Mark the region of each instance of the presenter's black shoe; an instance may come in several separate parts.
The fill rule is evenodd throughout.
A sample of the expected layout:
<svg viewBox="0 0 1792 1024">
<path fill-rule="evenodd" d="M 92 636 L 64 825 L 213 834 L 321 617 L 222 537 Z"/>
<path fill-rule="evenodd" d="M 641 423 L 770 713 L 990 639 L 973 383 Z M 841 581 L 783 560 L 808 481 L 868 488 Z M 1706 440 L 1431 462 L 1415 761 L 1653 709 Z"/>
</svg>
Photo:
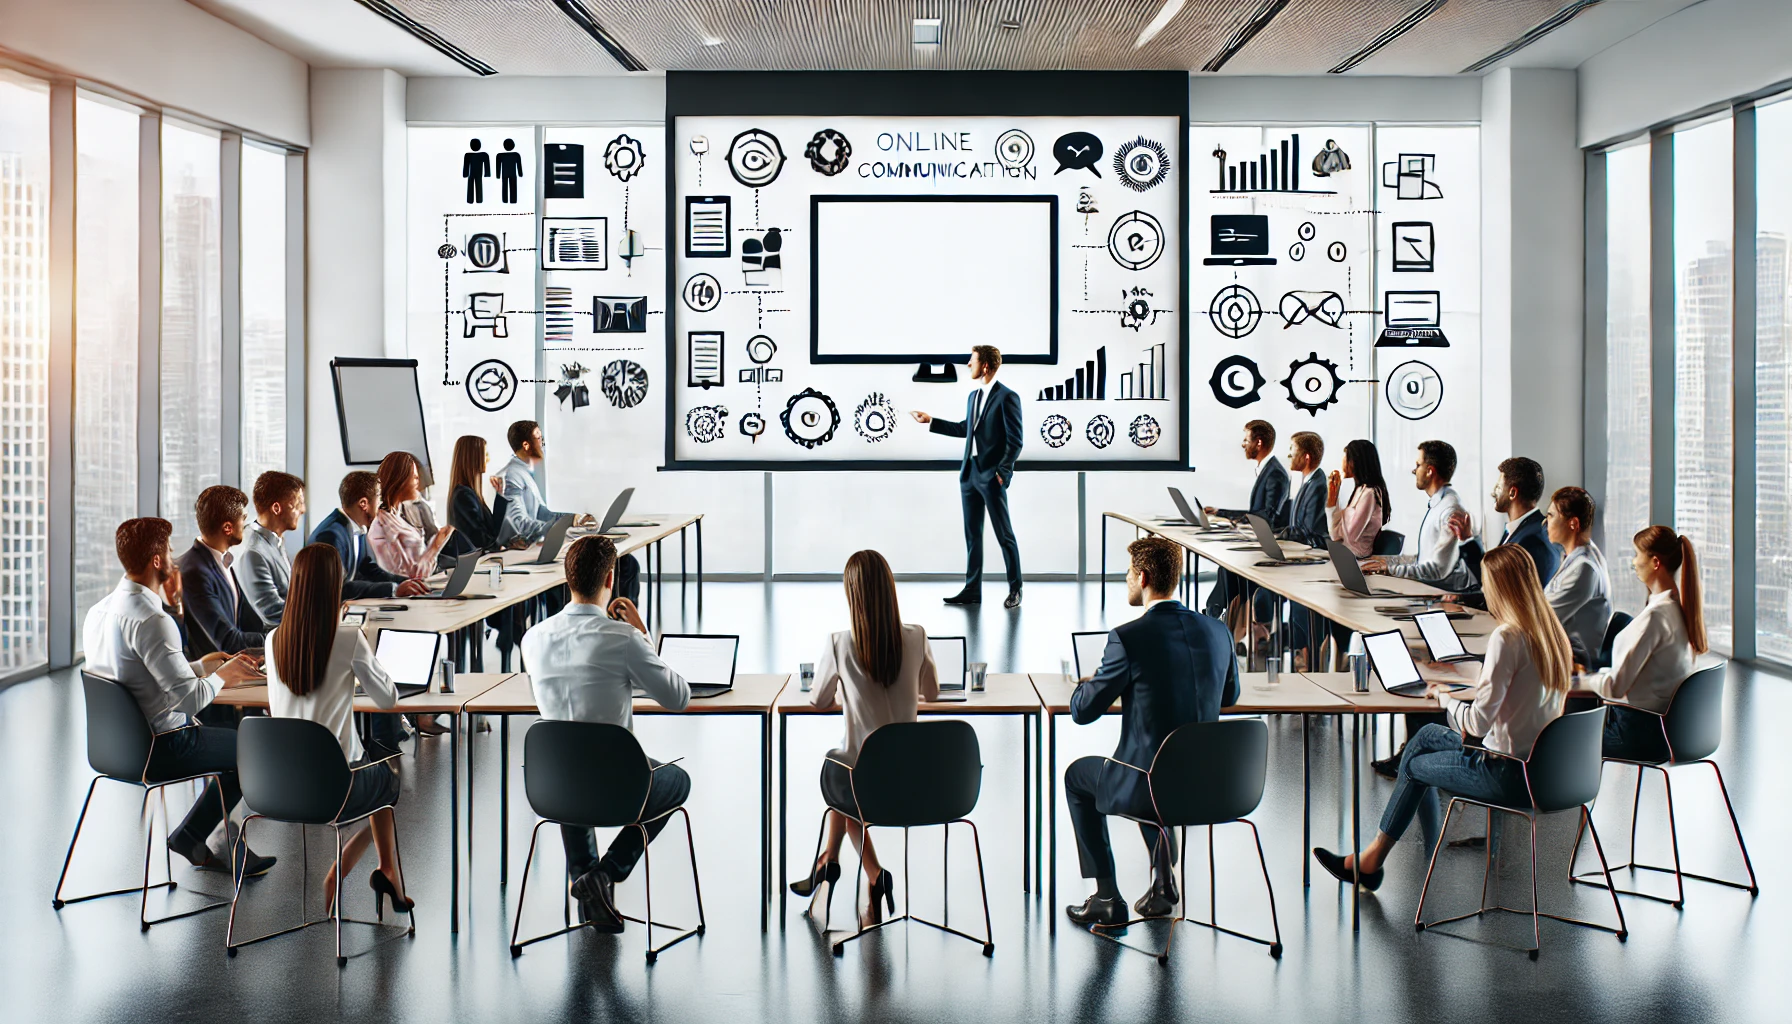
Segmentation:
<svg viewBox="0 0 1792 1024">
<path fill-rule="evenodd" d="M 624 923 L 615 909 L 614 884 L 600 868 L 592 868 L 572 883 L 571 894 L 580 904 L 581 914 L 588 920 L 595 931 L 619 935 L 624 929 Z"/>
<path fill-rule="evenodd" d="M 1148 891 L 1133 904 L 1134 911 L 1140 918 L 1163 918 L 1171 916 L 1175 911 L 1178 900 L 1178 894 L 1174 881 L 1155 882 Z"/>
<path fill-rule="evenodd" d="M 1011 590 L 1004 603 L 1005 609 L 1014 609 L 1019 607 L 1021 603 L 1021 590 L 1018 588 Z"/>
<path fill-rule="evenodd" d="M 1126 906 L 1121 899 L 1103 899 L 1092 894 L 1082 905 L 1067 907 L 1066 912 L 1069 919 L 1078 926 L 1106 931 L 1111 934 L 1125 934 L 1127 921 Z"/>
<path fill-rule="evenodd" d="M 1344 865 L 1345 857 L 1321 848 L 1314 848 L 1313 853 L 1316 861 L 1329 873 L 1342 882 L 1348 884 L 1353 881 L 1352 870 Z M 1361 873 L 1356 876 L 1356 882 L 1366 891 L 1373 892 L 1378 889 L 1384 878 L 1384 870 L 1378 870 L 1371 873 Z"/>
<path fill-rule="evenodd" d="M 944 603 L 950 605 L 972 605 L 981 604 L 980 591 L 967 588 L 958 593 L 944 599 Z"/>
</svg>

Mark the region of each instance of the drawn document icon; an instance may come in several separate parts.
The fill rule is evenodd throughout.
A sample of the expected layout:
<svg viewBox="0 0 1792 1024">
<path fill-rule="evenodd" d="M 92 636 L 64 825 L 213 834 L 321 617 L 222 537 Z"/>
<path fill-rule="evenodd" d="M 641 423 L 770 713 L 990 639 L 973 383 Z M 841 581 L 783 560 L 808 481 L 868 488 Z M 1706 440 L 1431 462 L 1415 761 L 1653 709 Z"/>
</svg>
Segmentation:
<svg viewBox="0 0 1792 1024">
<path fill-rule="evenodd" d="M 579 144 L 546 144 L 544 148 L 546 170 L 543 198 L 557 198 L 578 199 L 584 197 L 584 167 L 583 146 Z"/>
<path fill-rule="evenodd" d="M 730 234 L 730 196 L 686 196 L 686 235 L 685 252 L 686 258 L 727 258 L 731 255 Z"/>
<path fill-rule="evenodd" d="M 545 216 L 542 220 L 541 265 L 542 270 L 607 270 L 608 245 L 607 240 L 607 217 L 550 218 Z"/>
<path fill-rule="evenodd" d="M 687 332 L 688 349 L 687 358 L 688 374 L 687 387 L 706 389 L 725 385 L 723 360 L 724 332 Z"/>
</svg>

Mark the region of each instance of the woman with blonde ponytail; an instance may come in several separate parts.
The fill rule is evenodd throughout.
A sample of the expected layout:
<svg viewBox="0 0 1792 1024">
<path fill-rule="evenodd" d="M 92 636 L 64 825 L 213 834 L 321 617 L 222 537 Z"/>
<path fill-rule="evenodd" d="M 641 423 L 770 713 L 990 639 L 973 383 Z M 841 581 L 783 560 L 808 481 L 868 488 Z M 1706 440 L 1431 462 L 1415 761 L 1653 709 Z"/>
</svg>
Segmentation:
<svg viewBox="0 0 1792 1024">
<path fill-rule="evenodd" d="M 1702 596 L 1697 561 L 1691 541 L 1665 526 L 1652 525 L 1635 534 L 1633 569 L 1650 594 L 1642 612 L 1614 638 L 1612 667 L 1599 675 L 1592 688 L 1614 702 L 1607 711 L 1604 745 L 1604 756 L 1632 760 L 1657 760 L 1668 756 L 1658 714 L 1666 711 L 1680 684 L 1693 672 L 1696 658 L 1710 649 L 1702 614 Z"/>
<path fill-rule="evenodd" d="M 1519 759 L 1527 758 L 1542 728 L 1561 714 L 1572 679 L 1572 657 L 1568 636 L 1545 597 L 1531 556 L 1519 545 L 1504 545 L 1488 551 L 1482 564 L 1482 581 L 1490 612 L 1496 620 L 1476 686 L 1442 700 L 1449 726 L 1427 724 L 1409 740 L 1401 758 L 1393 793 L 1382 816 L 1379 834 L 1355 857 L 1343 857 L 1324 849 L 1313 850 L 1318 863 L 1341 881 L 1350 882 L 1354 871 L 1363 888 L 1375 890 L 1383 879 L 1382 865 L 1416 814 L 1420 821 L 1429 857 L 1441 834 L 1437 789 L 1496 804 L 1528 806 L 1529 795 Z M 1481 735 L 1485 751 L 1464 747 L 1463 735 Z M 1429 693 L 1442 698 L 1447 692 L 1433 681 Z"/>
</svg>

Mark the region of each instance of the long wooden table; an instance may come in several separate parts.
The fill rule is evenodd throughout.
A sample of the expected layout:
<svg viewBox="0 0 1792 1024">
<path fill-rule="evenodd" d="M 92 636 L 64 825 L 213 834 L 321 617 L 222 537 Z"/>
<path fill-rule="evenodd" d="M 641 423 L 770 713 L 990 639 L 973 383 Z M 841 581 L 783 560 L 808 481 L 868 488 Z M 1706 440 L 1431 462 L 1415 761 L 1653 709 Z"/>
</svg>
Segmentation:
<svg viewBox="0 0 1792 1024">
<path fill-rule="evenodd" d="M 738 675 L 731 690 L 712 698 L 693 699 L 682 712 L 671 712 L 647 696 L 633 699 L 634 715 L 680 714 L 685 715 L 751 715 L 759 717 L 760 745 L 762 931 L 767 930 L 770 901 L 771 849 L 770 804 L 771 719 L 774 707 L 789 680 L 789 674 Z M 509 720 L 511 716 L 540 714 L 530 678 L 519 672 L 464 703 L 461 711 L 470 715 L 495 715 L 501 718 L 500 803 L 500 884 L 507 883 L 508 841 Z M 470 812 L 473 767 L 470 746 L 468 752 L 469 842 L 471 838 Z"/>
</svg>

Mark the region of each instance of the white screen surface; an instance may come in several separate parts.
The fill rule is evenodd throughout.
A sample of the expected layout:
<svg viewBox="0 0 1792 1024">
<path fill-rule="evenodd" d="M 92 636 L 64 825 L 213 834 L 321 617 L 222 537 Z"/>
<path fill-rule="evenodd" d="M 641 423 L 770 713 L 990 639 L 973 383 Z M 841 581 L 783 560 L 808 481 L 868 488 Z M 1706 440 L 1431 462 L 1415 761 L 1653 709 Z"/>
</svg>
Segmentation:
<svg viewBox="0 0 1792 1024">
<path fill-rule="evenodd" d="M 1433 657 L 1438 659 L 1457 656 L 1467 653 L 1445 612 L 1429 612 L 1416 615 L 1415 621 Z"/>
<path fill-rule="evenodd" d="M 909 361 L 923 355 L 963 352 L 978 344 L 997 343 L 1005 356 L 1050 355 L 1053 323 L 1054 207 L 1046 198 L 1016 197 L 1001 202 L 970 197 L 955 201 L 932 197 L 880 202 L 844 196 L 815 204 L 814 356 Z"/>
<path fill-rule="evenodd" d="M 427 449 L 423 414 L 418 397 L 417 371 L 414 365 L 339 365 L 335 369 L 339 400 L 339 416 L 347 450 L 346 462 L 351 465 L 376 464 L 391 451 L 407 451 L 425 461 Z"/>
<path fill-rule="evenodd" d="M 1075 668 L 1079 679 L 1093 675 L 1100 666 L 1105 650 L 1109 634 L 1100 632 L 1081 632 L 1072 634 Z"/>
<path fill-rule="evenodd" d="M 966 640 L 961 637 L 938 637 L 929 639 L 930 648 L 935 663 L 938 681 L 941 689 L 964 689 L 966 669 Z"/>
<path fill-rule="evenodd" d="M 662 636 L 658 653 L 662 660 L 689 683 L 702 684 L 732 685 L 738 638 L 731 636 Z"/>
<path fill-rule="evenodd" d="M 1365 636 L 1365 646 L 1372 664 L 1384 687 L 1388 689 L 1421 682 L 1421 677 L 1403 637 L 1398 631 Z"/>
<path fill-rule="evenodd" d="M 427 685 L 431 682 L 441 635 L 430 632 L 386 629 L 380 632 L 376 649 L 376 659 L 396 685 Z"/>
</svg>

